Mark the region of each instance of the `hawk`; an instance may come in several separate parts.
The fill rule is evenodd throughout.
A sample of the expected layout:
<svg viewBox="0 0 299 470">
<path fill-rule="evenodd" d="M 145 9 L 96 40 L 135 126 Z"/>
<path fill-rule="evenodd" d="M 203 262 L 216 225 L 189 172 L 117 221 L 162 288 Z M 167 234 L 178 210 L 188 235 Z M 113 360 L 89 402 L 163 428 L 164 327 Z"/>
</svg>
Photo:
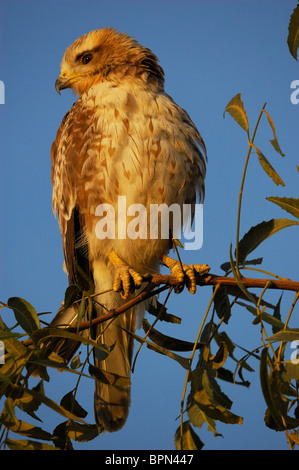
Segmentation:
<svg viewBox="0 0 299 470">
<path fill-rule="evenodd" d="M 206 265 L 187 266 L 167 256 L 172 244 L 171 237 L 123 237 L 123 227 L 116 227 L 115 237 L 99 237 L 96 231 L 98 220 L 97 207 L 107 203 L 119 215 L 118 198 L 125 195 L 127 206 L 142 204 L 148 212 L 152 204 L 180 205 L 191 204 L 193 213 L 198 193 L 198 201 L 203 201 L 206 166 L 206 149 L 202 138 L 186 111 L 179 107 L 164 90 L 164 72 L 152 50 L 142 46 L 134 38 L 110 28 L 91 31 L 76 40 L 66 51 L 61 62 L 61 72 L 55 83 L 56 91 L 71 88 L 79 97 L 64 117 L 51 148 L 53 196 L 53 210 L 57 215 L 61 232 L 66 271 L 71 285 L 76 282 L 76 265 L 93 279 L 95 290 L 93 314 L 99 316 L 118 307 L 128 300 L 134 291 L 143 288 L 142 277 L 145 273 L 159 271 L 161 263 L 167 266 L 180 282 L 185 279 L 190 292 L 195 293 L 195 274 L 206 269 Z M 95 356 L 95 366 L 121 377 L 130 377 L 130 371 L 134 339 L 125 330 L 134 332 L 137 318 L 143 314 L 134 307 L 108 325 L 102 323 L 94 334 L 98 342 L 114 347 L 106 359 L 101 361 Z M 130 388 L 96 381 L 94 401 L 95 419 L 108 432 L 119 430 L 127 419 L 130 402 Z M 78 312 L 74 305 L 66 309 L 61 308 L 51 325 L 61 326 L 76 323 Z M 68 361 L 78 346 L 69 340 L 55 349 Z M 125 223 L 131 222 L 129 216 Z"/>
</svg>

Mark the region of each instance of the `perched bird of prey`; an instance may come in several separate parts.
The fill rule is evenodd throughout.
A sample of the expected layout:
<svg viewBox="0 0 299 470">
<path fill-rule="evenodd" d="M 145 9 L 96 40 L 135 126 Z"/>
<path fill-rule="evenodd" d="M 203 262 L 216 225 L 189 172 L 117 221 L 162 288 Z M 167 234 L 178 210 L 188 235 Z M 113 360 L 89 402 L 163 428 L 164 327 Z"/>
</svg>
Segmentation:
<svg viewBox="0 0 299 470">
<path fill-rule="evenodd" d="M 186 111 L 179 107 L 164 91 L 164 72 L 152 50 L 142 46 L 134 39 L 111 28 L 92 31 L 76 40 L 66 51 L 61 62 L 61 71 L 55 85 L 58 92 L 68 87 L 80 96 L 62 120 L 51 149 L 53 194 L 53 210 L 57 214 L 62 237 L 65 265 L 70 285 L 75 283 L 75 264 L 93 279 L 96 294 L 105 293 L 94 297 L 94 314 L 99 316 L 124 304 L 136 289 L 143 289 L 142 277 L 145 273 L 158 271 L 163 262 L 180 281 L 185 280 L 190 291 L 195 293 L 195 274 L 206 270 L 206 265 L 187 266 L 167 256 L 173 242 L 171 238 L 151 237 L 148 227 L 141 237 L 124 236 L 124 226 L 116 226 L 115 236 L 99 237 L 97 233 L 98 207 L 107 204 L 113 208 L 116 222 L 120 211 L 118 201 L 120 196 L 126 196 L 126 207 L 138 204 L 150 211 L 150 206 L 156 204 L 177 205 L 191 204 L 193 213 L 198 193 L 198 201 L 203 201 L 206 164 L 205 144 Z M 130 377 L 133 339 L 125 330 L 135 331 L 137 308 L 132 308 L 108 326 L 104 323 L 98 326 L 95 335 L 97 341 L 115 347 L 103 362 L 95 356 L 95 366 L 121 377 Z M 94 400 L 95 418 L 97 423 L 110 432 L 120 429 L 127 419 L 130 400 L 130 388 L 112 385 L 97 381 Z M 61 326 L 75 323 L 78 312 L 74 306 L 58 313 L 52 324 Z M 69 360 L 76 346 L 66 341 L 59 353 Z M 128 215 L 125 224 L 129 224 L 132 219 Z"/>
</svg>

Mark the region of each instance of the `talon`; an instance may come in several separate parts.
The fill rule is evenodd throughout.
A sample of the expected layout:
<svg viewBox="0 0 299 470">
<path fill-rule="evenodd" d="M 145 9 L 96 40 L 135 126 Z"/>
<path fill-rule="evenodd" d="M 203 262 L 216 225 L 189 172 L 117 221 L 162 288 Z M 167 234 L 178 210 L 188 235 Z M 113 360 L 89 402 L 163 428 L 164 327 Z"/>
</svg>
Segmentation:
<svg viewBox="0 0 299 470">
<path fill-rule="evenodd" d="M 183 289 L 184 285 L 183 284 L 186 279 L 186 285 L 188 289 L 191 294 L 195 294 L 196 290 L 196 274 L 202 275 L 208 273 L 210 268 L 207 264 L 201 265 L 189 265 L 181 263 L 163 254 L 162 261 L 170 270 L 172 274 L 177 278 L 178 284 L 175 289 L 175 293 L 180 293 Z"/>
<path fill-rule="evenodd" d="M 137 272 L 131 268 L 124 262 L 121 260 L 115 252 L 111 252 L 108 256 L 109 261 L 115 266 L 116 270 L 115 279 L 113 285 L 113 291 L 117 292 L 121 291 L 122 298 L 126 300 L 129 296 L 130 293 L 134 293 L 135 289 L 137 289 L 141 286 L 142 282 L 142 276 Z"/>
</svg>

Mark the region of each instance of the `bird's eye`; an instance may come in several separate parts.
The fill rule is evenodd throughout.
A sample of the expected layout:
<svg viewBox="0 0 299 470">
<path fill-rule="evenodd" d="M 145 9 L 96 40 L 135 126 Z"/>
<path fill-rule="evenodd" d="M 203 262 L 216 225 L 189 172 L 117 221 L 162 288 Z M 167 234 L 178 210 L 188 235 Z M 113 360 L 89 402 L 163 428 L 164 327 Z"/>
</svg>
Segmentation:
<svg viewBox="0 0 299 470">
<path fill-rule="evenodd" d="M 83 62 L 81 63 L 85 65 L 87 64 L 91 61 L 93 57 L 91 53 L 88 53 L 84 55 L 81 60 Z"/>
</svg>

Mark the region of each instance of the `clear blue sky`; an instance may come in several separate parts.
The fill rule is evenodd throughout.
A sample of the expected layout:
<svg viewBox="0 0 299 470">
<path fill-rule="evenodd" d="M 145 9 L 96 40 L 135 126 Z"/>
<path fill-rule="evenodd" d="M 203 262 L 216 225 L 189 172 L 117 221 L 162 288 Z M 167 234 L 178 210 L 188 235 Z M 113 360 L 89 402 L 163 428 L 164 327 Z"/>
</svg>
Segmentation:
<svg viewBox="0 0 299 470">
<path fill-rule="evenodd" d="M 66 0 L 0 0 L 0 78 L 5 84 L 5 105 L 0 105 L 1 199 L 1 272 L 0 299 L 5 301 L 12 296 L 20 296 L 31 302 L 38 312 L 47 311 L 55 313 L 63 297 L 67 282 L 62 266 L 63 260 L 59 227 L 51 209 L 50 147 L 62 118 L 76 98 L 68 90 L 59 97 L 54 88 L 62 56 L 66 48 L 79 36 L 93 29 L 110 26 L 132 35 L 142 44 L 152 49 L 159 58 L 166 75 L 166 90 L 191 116 L 205 140 L 209 157 L 204 214 L 204 244 L 199 252 L 185 254 L 184 261 L 209 263 L 214 273 L 220 273 L 220 264 L 228 260 L 230 243 L 235 241 L 237 199 L 247 148 L 246 135 L 228 115 L 223 120 L 223 111 L 231 98 L 240 91 L 247 111 L 251 131 L 265 101 L 276 126 L 280 146 L 286 155 L 284 159 L 274 152 L 269 142 L 271 130 L 263 121 L 255 141 L 286 183 L 286 188 L 277 188 L 262 171 L 254 155 L 250 163 L 245 188 L 241 234 L 262 220 L 288 216 L 284 212 L 266 200 L 267 196 L 298 196 L 299 175 L 295 166 L 299 165 L 298 144 L 299 105 L 290 104 L 291 82 L 299 77 L 298 63 L 291 57 L 286 44 L 289 17 L 296 5 L 296 0 L 216 0 L 212 2 L 205 0 L 98 1 Z M 138 358 L 135 372 L 132 377 L 132 404 L 127 425 L 118 433 L 103 435 L 83 447 L 89 449 L 174 449 L 173 438 L 177 426 L 185 372 L 177 363 L 143 348 Z M 215 437 L 204 428 L 197 431 L 207 449 L 288 449 L 284 435 L 266 429 L 263 420 L 265 405 L 258 384 L 258 363 L 251 362 L 256 371 L 247 378 L 253 382 L 249 390 L 222 384 L 223 389 L 234 402 L 232 411 L 244 417 L 244 425 L 218 426 L 218 430 L 224 437 Z M 296 228 L 289 228 L 268 240 L 253 256 L 264 256 L 264 269 L 298 280 L 298 232 Z M 210 288 L 203 288 L 195 297 L 187 293 L 171 298 L 168 308 L 171 313 L 182 317 L 182 326 L 160 326 L 161 331 L 190 341 L 194 340 L 211 294 Z M 260 344 L 259 327 L 252 325 L 252 317 L 243 310 L 236 310 L 227 330 L 233 340 L 251 350 Z M 72 376 L 54 375 L 47 391 L 56 401 L 73 387 Z M 78 401 L 89 411 L 88 422 L 93 422 L 93 382 L 88 380 L 81 388 Z M 57 426 L 53 414 L 46 412 L 43 417 L 46 426 Z M 291 297 L 284 295 L 285 316 Z M 279 297 L 277 292 L 270 299 L 275 303 Z"/>
</svg>

